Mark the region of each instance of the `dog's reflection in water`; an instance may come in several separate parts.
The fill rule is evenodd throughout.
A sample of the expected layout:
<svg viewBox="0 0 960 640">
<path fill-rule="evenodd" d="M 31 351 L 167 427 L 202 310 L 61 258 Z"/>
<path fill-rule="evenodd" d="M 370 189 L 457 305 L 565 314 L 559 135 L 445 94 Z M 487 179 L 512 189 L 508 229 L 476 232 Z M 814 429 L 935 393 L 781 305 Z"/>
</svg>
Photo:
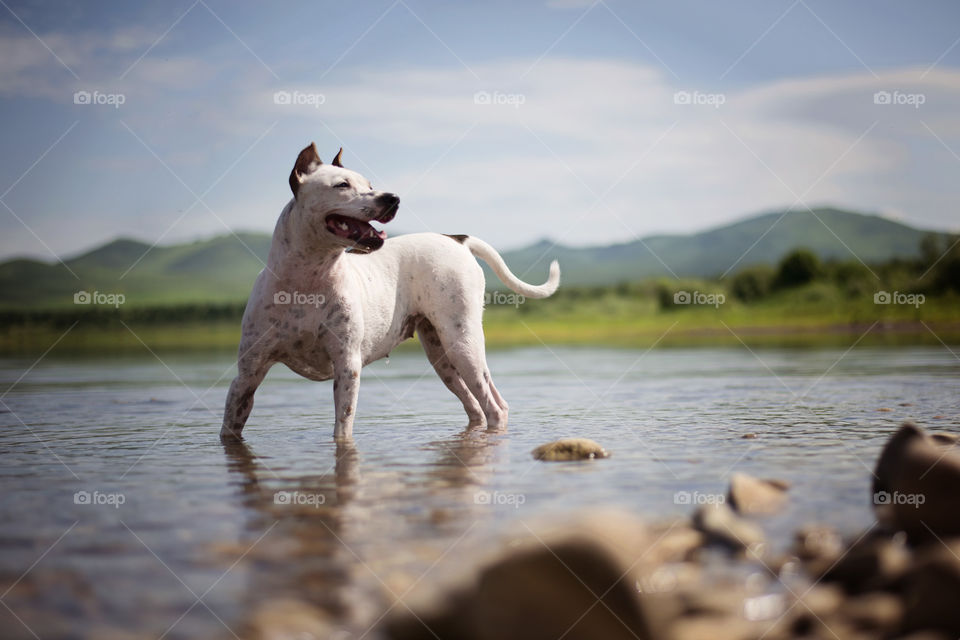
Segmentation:
<svg viewBox="0 0 960 640">
<path fill-rule="evenodd" d="M 380 468 L 365 467 L 353 440 L 339 440 L 331 444 L 333 456 L 321 455 L 317 473 L 295 473 L 274 458 L 260 458 L 244 441 L 226 441 L 223 445 L 231 480 L 238 485 L 242 503 L 254 514 L 240 543 L 229 548 L 233 555 L 222 559 L 227 566 L 235 562 L 246 569 L 247 582 L 245 610 L 252 615 L 271 600 L 293 599 L 306 603 L 343 628 L 364 631 L 457 540 L 489 509 L 475 498 L 492 473 L 491 464 L 502 435 L 473 427 L 451 437 L 426 443 L 421 449 L 432 454 L 420 472 L 411 474 L 408 467 Z"/>
<path fill-rule="evenodd" d="M 346 587 L 352 583 L 357 560 L 345 522 L 349 506 L 359 482 L 359 456 L 352 441 L 337 442 L 334 457 L 319 465 L 319 473 L 295 476 L 282 469 L 273 469 L 273 460 L 259 458 L 245 442 L 235 441 L 223 443 L 229 470 L 234 481 L 238 479 L 243 502 L 255 516 L 249 523 L 248 532 L 237 548 L 250 575 L 247 611 L 253 611 L 266 600 L 291 598 L 313 605 L 334 619 L 349 620 L 355 615 L 351 598 L 346 597 Z"/>
</svg>

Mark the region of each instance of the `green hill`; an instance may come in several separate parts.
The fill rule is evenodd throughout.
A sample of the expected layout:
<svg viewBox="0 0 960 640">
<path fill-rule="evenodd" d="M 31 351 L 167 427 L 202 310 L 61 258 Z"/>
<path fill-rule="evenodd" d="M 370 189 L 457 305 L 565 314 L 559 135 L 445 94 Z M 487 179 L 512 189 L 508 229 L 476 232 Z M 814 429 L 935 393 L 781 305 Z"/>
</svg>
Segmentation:
<svg viewBox="0 0 960 640">
<path fill-rule="evenodd" d="M 768 213 L 691 235 L 673 235 L 653 236 L 618 245 L 590 248 L 571 248 L 545 241 L 503 255 L 513 271 L 535 282 L 545 273 L 551 259 L 560 260 L 564 283 L 585 285 L 606 284 L 668 275 L 710 277 L 719 276 L 752 264 L 773 264 L 794 247 L 807 247 L 824 259 L 854 260 L 858 258 L 867 263 L 881 262 L 894 257 L 914 257 L 918 255 L 920 241 L 927 232 L 882 217 L 832 209 L 815 209 L 813 213 L 806 211 Z"/>
<path fill-rule="evenodd" d="M 854 254 L 867 263 L 885 261 L 893 257 L 916 257 L 921 239 L 927 232 L 882 217 L 832 209 L 817 209 L 814 215 L 807 211 L 765 214 L 694 234 L 653 236 L 623 244 L 575 249 L 544 240 L 519 250 L 504 252 L 504 259 L 515 273 L 533 283 L 544 279 L 550 259 L 559 259 L 565 284 L 600 285 L 668 275 L 672 272 L 681 277 L 713 277 L 751 264 L 774 263 L 793 247 L 806 246 L 824 259 L 854 259 Z M 0 308 L 47 308 L 71 306 L 75 291 L 124 293 L 127 306 L 152 306 L 179 303 L 216 303 L 244 301 L 269 252 L 270 235 L 257 233 L 239 233 L 180 245 L 154 246 L 130 239 L 118 239 L 60 264 L 18 259 L 0 264 Z M 488 283 L 491 288 L 503 287 L 488 271 Z"/>
</svg>

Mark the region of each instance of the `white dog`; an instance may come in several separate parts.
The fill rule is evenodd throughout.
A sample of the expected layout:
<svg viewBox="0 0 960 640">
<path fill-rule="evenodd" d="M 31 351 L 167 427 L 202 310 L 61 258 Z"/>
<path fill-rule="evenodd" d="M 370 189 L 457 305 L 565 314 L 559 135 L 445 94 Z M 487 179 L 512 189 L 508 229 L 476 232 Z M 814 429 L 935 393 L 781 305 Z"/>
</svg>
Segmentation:
<svg viewBox="0 0 960 640">
<path fill-rule="evenodd" d="M 369 222 L 390 222 L 399 208 L 397 195 L 374 190 L 364 176 L 342 167 L 340 150 L 331 165 L 323 164 L 313 143 L 300 153 L 288 180 L 295 198 L 284 208 L 275 229 L 266 269 L 257 277 L 243 317 L 237 376 L 228 390 L 221 438 L 239 438 L 252 408 L 254 393 L 273 363 L 280 362 L 311 381 L 334 380 L 335 438 L 351 438 L 359 387 L 360 368 L 389 354 L 398 344 L 417 333 L 437 374 L 463 404 L 471 426 L 506 427 L 508 406 L 495 387 L 486 363 L 482 322 L 485 283 L 483 273 L 474 256 L 484 259 L 511 290 L 528 298 L 545 298 L 557 290 L 560 274 L 558 262 L 552 262 L 547 283 L 534 287 L 515 278 L 493 247 L 476 238 L 428 233 L 412 234 L 385 241 L 386 233 L 376 230 Z"/>
</svg>

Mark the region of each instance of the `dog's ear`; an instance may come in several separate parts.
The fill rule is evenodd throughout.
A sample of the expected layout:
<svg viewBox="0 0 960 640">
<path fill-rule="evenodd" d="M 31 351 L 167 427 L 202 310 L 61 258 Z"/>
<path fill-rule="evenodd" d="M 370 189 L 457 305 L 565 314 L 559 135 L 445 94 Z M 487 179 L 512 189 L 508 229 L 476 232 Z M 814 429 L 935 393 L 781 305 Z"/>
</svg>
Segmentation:
<svg viewBox="0 0 960 640">
<path fill-rule="evenodd" d="M 323 164 L 318 154 L 315 143 L 311 143 L 310 145 L 302 150 L 298 156 L 294 167 L 289 177 L 289 183 L 295 198 L 297 196 L 303 177 L 314 172 Z"/>
<path fill-rule="evenodd" d="M 342 154 L 343 150 L 342 146 L 332 161 L 332 165 L 338 167 L 343 167 L 342 162 Z"/>
</svg>

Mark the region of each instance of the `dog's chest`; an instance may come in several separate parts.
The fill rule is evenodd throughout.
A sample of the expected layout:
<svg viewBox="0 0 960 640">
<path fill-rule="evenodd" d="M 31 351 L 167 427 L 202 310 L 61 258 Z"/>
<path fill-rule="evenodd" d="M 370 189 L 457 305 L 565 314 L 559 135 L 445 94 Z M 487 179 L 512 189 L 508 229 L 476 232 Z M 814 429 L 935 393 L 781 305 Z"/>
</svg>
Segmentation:
<svg viewBox="0 0 960 640">
<path fill-rule="evenodd" d="M 271 310 L 270 321 L 276 334 L 274 351 L 277 359 L 299 374 L 314 380 L 324 380 L 333 377 L 333 362 L 342 356 L 350 339 L 350 327 L 347 321 L 347 316 L 338 302 L 306 305 L 296 304 L 296 298 L 292 297 L 289 306 L 277 304 Z"/>
</svg>

